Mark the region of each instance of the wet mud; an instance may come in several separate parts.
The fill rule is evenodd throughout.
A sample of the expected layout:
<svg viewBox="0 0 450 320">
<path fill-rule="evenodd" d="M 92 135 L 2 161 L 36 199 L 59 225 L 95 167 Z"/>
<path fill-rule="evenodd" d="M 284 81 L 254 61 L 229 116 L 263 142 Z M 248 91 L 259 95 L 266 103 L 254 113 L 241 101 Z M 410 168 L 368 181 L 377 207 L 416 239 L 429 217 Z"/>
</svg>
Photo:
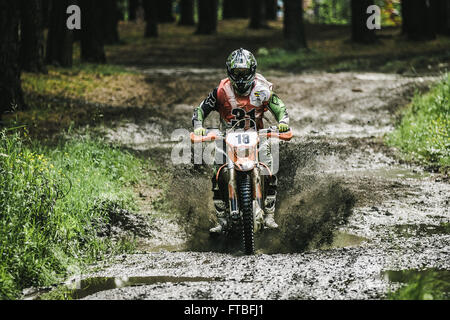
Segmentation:
<svg viewBox="0 0 450 320">
<path fill-rule="evenodd" d="M 136 121 L 134 115 L 99 129 L 110 140 L 158 159 L 172 169 L 173 176 L 168 196 L 172 217 L 162 214 L 152 221 L 152 231 L 140 253 L 116 257 L 113 262 L 101 264 L 96 271 L 80 278 L 177 277 L 186 281 L 166 281 L 105 289 L 85 296 L 84 299 L 383 299 L 401 284 L 386 276 L 387 271 L 436 269 L 450 271 L 450 205 L 450 185 L 447 177 L 401 162 L 396 156 L 396 151 L 384 145 L 383 136 L 394 128 L 398 109 L 407 104 L 416 90 L 426 90 L 438 77 L 404 77 L 399 75 L 368 73 L 315 73 L 298 75 L 278 72 L 266 72 L 265 77 L 275 84 L 275 90 L 288 106 L 295 137 L 291 142 L 281 144 L 278 196 L 275 219 L 280 226 L 279 230 L 261 233 L 256 239 L 257 255 L 244 256 L 236 239 L 211 238 L 208 231 L 214 224 L 211 184 L 211 168 L 191 165 L 172 166 L 170 162 L 170 131 L 179 128 L 190 128 L 194 100 L 198 103 L 207 92 L 194 91 L 186 96 L 187 103 L 146 107 L 145 114 L 152 114 L 152 108 L 170 108 L 170 113 L 159 112 L 162 118 Z M 217 83 L 224 75 L 218 70 L 189 71 L 158 68 L 141 70 L 146 75 L 191 79 L 202 91 L 209 83 Z M 210 127 L 217 125 L 217 118 L 212 115 L 205 124 Z M 203 276 L 209 281 L 188 281 Z"/>
</svg>

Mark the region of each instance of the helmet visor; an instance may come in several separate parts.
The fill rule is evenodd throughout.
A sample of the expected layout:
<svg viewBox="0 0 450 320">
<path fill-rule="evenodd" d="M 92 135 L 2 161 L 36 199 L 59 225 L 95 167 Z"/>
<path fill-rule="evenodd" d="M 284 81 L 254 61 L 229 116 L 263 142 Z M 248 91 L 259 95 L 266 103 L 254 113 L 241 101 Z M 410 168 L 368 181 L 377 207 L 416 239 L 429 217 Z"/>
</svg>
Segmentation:
<svg viewBox="0 0 450 320">
<path fill-rule="evenodd" d="M 237 69 L 232 69 L 231 72 L 232 76 L 237 80 L 247 80 L 250 78 L 252 73 L 250 69 L 246 68 L 235 68 Z"/>
</svg>

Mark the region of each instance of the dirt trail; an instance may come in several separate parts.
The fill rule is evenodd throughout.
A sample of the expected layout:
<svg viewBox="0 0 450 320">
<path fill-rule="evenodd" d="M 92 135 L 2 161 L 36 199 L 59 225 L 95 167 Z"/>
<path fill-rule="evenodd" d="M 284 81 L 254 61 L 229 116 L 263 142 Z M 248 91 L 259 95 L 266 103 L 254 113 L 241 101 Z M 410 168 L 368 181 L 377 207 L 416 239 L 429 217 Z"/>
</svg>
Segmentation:
<svg viewBox="0 0 450 320">
<path fill-rule="evenodd" d="M 281 157 L 288 171 L 280 172 L 280 186 L 293 191 L 281 191 L 282 204 L 278 204 L 279 212 L 285 212 L 297 208 L 306 211 L 310 209 L 324 214 L 329 210 L 341 210 L 340 201 L 350 195 L 355 200 L 349 214 L 340 216 L 345 222 L 330 226 L 336 228 L 330 245 L 282 250 L 276 236 L 259 244 L 271 248 L 270 252 L 261 247 L 258 255 L 243 256 L 236 252 L 195 252 L 185 245 L 182 229 L 175 221 L 167 222 L 161 218 L 152 239 L 147 240 L 147 252 L 117 257 L 115 262 L 84 278 L 97 277 L 120 278 L 124 281 L 131 277 L 160 277 L 158 281 L 140 283 L 143 285 L 98 289 L 102 291 L 88 295 L 84 299 L 379 299 L 385 297 L 389 290 L 397 288 L 400 284 L 389 282 L 385 271 L 421 268 L 450 269 L 450 233 L 441 226 L 450 221 L 449 201 L 450 185 L 443 177 L 397 161 L 392 150 L 381 143 L 381 137 L 394 128 L 395 110 L 409 102 L 415 90 L 425 90 L 437 77 L 403 77 L 398 75 L 369 73 L 315 73 L 298 75 L 285 73 L 269 72 L 264 74 L 289 108 L 291 123 L 296 136 L 292 143 L 283 146 Z M 150 119 L 144 123 L 131 123 L 124 120 L 105 132 L 110 139 L 137 150 L 158 151 L 167 159 L 170 155 L 169 133 L 176 128 L 183 127 L 189 129 L 192 105 L 182 103 L 167 106 L 162 103 L 159 107 L 169 111 L 166 119 Z M 223 75 L 222 70 L 156 69 L 142 70 L 153 77 L 161 76 L 195 80 L 202 89 L 197 92 L 194 87 L 185 101 L 200 101 L 207 92 L 203 92 L 205 87 L 216 85 Z M 192 186 L 185 193 L 192 196 L 202 190 L 208 194 L 190 198 L 198 200 L 210 197 L 207 175 L 199 174 L 200 186 Z M 212 206 L 204 200 L 201 211 Z M 324 186 L 325 190 L 317 190 L 314 186 Z M 208 125 L 213 125 L 216 120 L 211 119 Z M 282 219 L 282 213 L 278 213 L 277 219 Z M 316 191 L 305 195 L 311 188 Z"/>
</svg>

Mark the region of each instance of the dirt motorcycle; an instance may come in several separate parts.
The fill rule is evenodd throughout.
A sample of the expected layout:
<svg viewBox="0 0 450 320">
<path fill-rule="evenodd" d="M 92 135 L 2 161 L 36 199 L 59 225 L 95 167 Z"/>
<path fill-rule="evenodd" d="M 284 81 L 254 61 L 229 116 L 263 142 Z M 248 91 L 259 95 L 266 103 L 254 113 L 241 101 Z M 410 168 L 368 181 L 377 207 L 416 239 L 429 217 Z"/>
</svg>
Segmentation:
<svg viewBox="0 0 450 320">
<path fill-rule="evenodd" d="M 226 221 L 225 228 L 225 233 L 242 234 L 242 243 L 245 254 L 250 255 L 255 253 L 255 234 L 264 229 L 264 212 L 266 201 L 268 179 L 264 178 L 273 176 L 269 167 L 259 159 L 259 152 L 265 144 L 269 142 L 269 138 L 274 138 L 285 141 L 290 141 L 294 135 L 291 130 L 284 133 L 279 133 L 277 127 L 272 127 L 255 131 L 256 123 L 251 119 L 242 119 L 236 123 L 224 134 L 217 130 L 207 130 L 206 136 L 198 136 L 191 132 L 191 143 L 198 143 L 211 142 L 220 140 L 225 141 L 226 151 L 216 145 L 216 152 L 223 154 L 226 159 L 225 163 L 218 170 L 215 178 L 218 183 L 220 178 L 228 185 L 223 189 L 227 191 L 228 204 L 225 216 Z M 246 121 L 246 128 L 240 123 Z M 250 127 L 248 122 L 254 122 Z M 265 138 L 263 142 L 261 138 Z"/>
</svg>

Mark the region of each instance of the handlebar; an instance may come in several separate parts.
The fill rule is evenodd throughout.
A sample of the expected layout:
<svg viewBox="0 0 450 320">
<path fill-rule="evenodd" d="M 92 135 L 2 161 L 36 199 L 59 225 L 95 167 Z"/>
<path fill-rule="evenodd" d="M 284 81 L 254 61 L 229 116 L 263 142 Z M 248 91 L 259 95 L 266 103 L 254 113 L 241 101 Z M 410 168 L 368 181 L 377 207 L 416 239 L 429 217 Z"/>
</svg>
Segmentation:
<svg viewBox="0 0 450 320">
<path fill-rule="evenodd" d="M 213 141 L 217 140 L 219 136 L 218 137 L 217 133 L 213 132 L 208 133 L 206 136 L 200 136 L 196 135 L 192 132 L 191 134 L 190 132 L 190 138 L 192 143 L 210 142 Z"/>
<path fill-rule="evenodd" d="M 269 138 L 277 138 L 284 141 L 290 141 L 293 137 L 293 133 L 291 129 L 289 129 L 289 131 L 281 133 L 276 130 L 276 127 L 272 127 L 267 129 L 263 129 L 258 132 L 259 135 L 262 136 Z M 198 136 L 193 133 L 190 134 L 190 138 L 192 143 L 196 143 L 209 142 L 215 141 L 219 139 L 223 139 L 224 137 L 223 135 L 219 134 L 216 132 L 210 132 L 205 136 Z"/>
<path fill-rule="evenodd" d="M 273 131 L 269 129 L 270 130 L 266 132 L 264 131 L 259 133 L 260 136 L 264 136 L 268 138 L 277 138 L 284 141 L 290 141 L 293 137 L 293 133 L 291 129 L 289 129 L 289 131 L 281 133 L 277 131 Z"/>
</svg>

